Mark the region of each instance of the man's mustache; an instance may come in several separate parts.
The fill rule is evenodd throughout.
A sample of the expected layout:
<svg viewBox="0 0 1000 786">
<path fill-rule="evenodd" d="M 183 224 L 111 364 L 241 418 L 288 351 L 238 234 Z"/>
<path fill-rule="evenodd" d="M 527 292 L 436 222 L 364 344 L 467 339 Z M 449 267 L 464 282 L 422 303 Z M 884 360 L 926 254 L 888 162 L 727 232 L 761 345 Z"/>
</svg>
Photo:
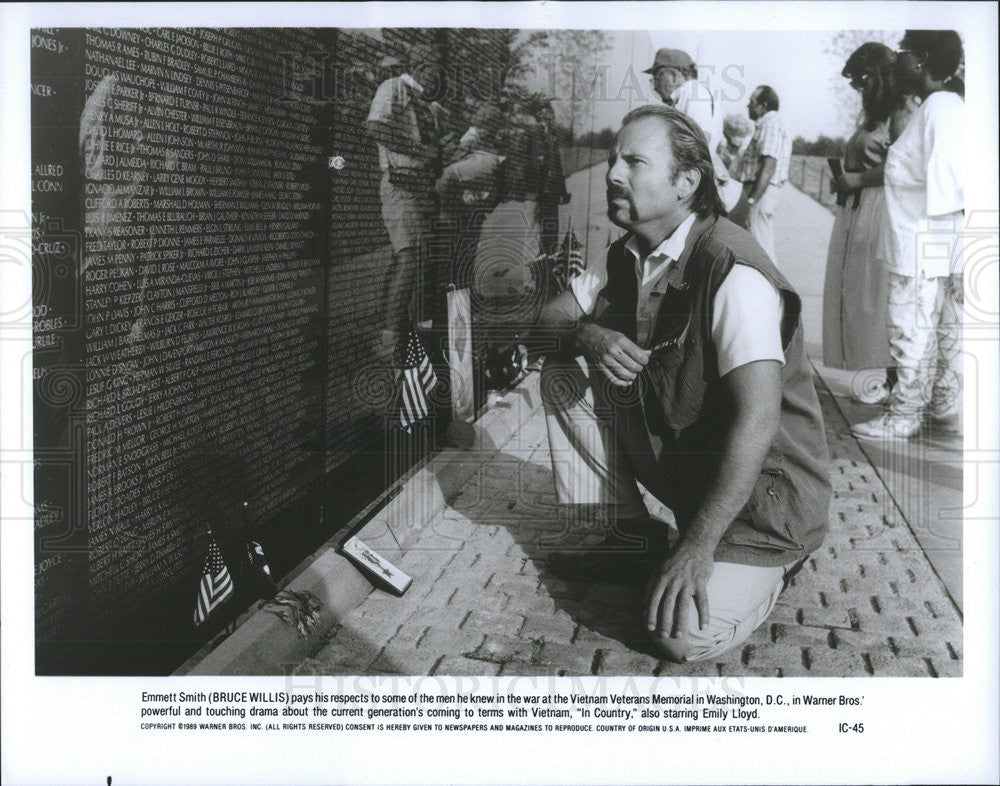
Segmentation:
<svg viewBox="0 0 1000 786">
<path fill-rule="evenodd" d="M 609 187 L 606 191 L 606 197 L 608 201 L 619 198 L 631 201 L 631 197 L 630 193 L 622 189 Z"/>
</svg>

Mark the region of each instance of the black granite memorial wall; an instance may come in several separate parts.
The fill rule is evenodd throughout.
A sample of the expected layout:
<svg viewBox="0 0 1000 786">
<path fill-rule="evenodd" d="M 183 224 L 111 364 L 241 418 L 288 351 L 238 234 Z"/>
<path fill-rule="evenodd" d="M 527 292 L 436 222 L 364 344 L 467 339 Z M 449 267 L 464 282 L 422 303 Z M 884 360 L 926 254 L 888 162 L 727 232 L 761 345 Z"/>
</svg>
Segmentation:
<svg viewBox="0 0 1000 786">
<path fill-rule="evenodd" d="M 296 98 L 304 85 L 288 76 L 295 62 L 319 47 L 311 32 L 284 30 L 37 30 L 33 35 L 33 137 L 34 209 L 39 250 L 59 241 L 71 247 L 63 260 L 41 258 L 34 303 L 51 321 L 36 324 L 36 449 L 63 453 L 40 465 L 36 499 L 40 511 L 37 547 L 39 668 L 98 669 L 124 626 L 148 634 L 176 638 L 190 612 L 210 528 L 218 540 L 271 517 L 301 498 L 322 477 L 322 421 L 325 270 L 320 240 L 322 170 L 310 105 Z M 318 508 L 300 513 L 318 523 Z"/>
<path fill-rule="evenodd" d="M 442 108 L 436 141 L 442 158 L 454 150 L 475 105 L 497 101 L 509 58 L 510 31 L 274 29 L 41 29 L 32 31 L 32 186 L 33 192 L 36 667 L 39 673 L 153 673 L 169 671 L 254 598 L 242 593 L 227 613 L 198 628 L 191 623 L 201 568 L 210 541 L 217 541 L 239 587 L 247 537 L 262 542 L 278 579 L 429 448 L 426 429 L 413 439 L 391 428 L 392 377 L 371 360 L 372 339 L 382 319 L 383 291 L 393 251 L 383 214 L 379 152 L 367 124 L 388 57 L 422 52 L 421 82 Z"/>
</svg>

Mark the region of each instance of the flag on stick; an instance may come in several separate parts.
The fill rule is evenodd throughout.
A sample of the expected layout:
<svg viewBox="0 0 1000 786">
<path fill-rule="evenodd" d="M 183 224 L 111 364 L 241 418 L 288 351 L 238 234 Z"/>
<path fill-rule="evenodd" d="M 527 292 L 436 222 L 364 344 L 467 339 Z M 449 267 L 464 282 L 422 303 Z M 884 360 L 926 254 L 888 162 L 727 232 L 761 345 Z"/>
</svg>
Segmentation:
<svg viewBox="0 0 1000 786">
<path fill-rule="evenodd" d="M 248 558 L 251 566 L 257 570 L 261 571 L 268 576 L 272 575 L 261 545 L 257 541 L 251 540 L 247 541 Z"/>
<path fill-rule="evenodd" d="M 210 543 L 208 551 L 205 558 L 196 606 L 194 613 L 194 625 L 200 625 L 205 621 L 214 609 L 227 600 L 234 592 L 233 583 L 218 546 L 213 537 Z"/>
<path fill-rule="evenodd" d="M 571 228 L 566 234 L 559 248 L 555 253 L 555 258 L 552 270 L 559 291 L 563 291 L 568 287 L 571 280 L 583 273 L 586 267 L 581 245 Z"/>
<path fill-rule="evenodd" d="M 567 281 L 568 281 L 582 274 L 586 268 L 581 245 L 571 228 L 567 233 L 563 241 L 561 248 L 561 254 L 566 259 Z"/>
<path fill-rule="evenodd" d="M 413 424 L 428 416 L 430 410 L 428 397 L 436 386 L 437 379 L 429 358 L 415 332 L 411 331 L 408 336 L 403 356 L 402 381 L 400 400 L 400 422 L 405 431 L 409 432 Z"/>
<path fill-rule="evenodd" d="M 269 565 L 263 551 L 261 544 L 251 538 L 247 543 L 247 553 L 250 566 L 258 587 L 259 593 L 265 597 L 273 597 L 277 591 L 277 586 L 273 579 Z"/>
</svg>

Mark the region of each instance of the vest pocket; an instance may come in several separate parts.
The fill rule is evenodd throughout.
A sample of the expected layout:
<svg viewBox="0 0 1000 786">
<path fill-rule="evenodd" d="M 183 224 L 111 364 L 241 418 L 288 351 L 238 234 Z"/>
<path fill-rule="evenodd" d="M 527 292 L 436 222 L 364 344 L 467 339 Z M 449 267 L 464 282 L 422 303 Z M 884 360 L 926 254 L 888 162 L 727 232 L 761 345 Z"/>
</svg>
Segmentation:
<svg viewBox="0 0 1000 786">
<path fill-rule="evenodd" d="M 761 472 L 751 496 L 744 508 L 728 529 L 723 538 L 727 543 L 777 551 L 804 551 L 804 546 L 794 535 L 788 521 L 789 499 L 792 490 L 783 469 L 776 467 L 765 467 Z"/>
<path fill-rule="evenodd" d="M 700 351 L 693 352 L 689 341 L 672 345 L 655 353 L 650 359 L 646 367 L 652 391 L 663 422 L 673 430 L 680 431 L 695 423 L 701 413 L 707 387 L 702 372 L 702 360 Z"/>
</svg>

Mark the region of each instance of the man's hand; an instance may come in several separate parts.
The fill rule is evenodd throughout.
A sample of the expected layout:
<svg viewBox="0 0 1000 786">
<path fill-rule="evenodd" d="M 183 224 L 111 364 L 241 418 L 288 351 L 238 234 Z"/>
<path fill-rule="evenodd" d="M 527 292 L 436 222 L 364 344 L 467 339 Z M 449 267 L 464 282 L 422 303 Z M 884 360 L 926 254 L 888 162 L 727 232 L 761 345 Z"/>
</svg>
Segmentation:
<svg viewBox="0 0 1000 786">
<path fill-rule="evenodd" d="M 623 388 L 632 383 L 648 362 L 651 353 L 641 348 L 621 333 L 590 323 L 584 323 L 577 329 L 576 338 L 585 354 L 605 375 L 614 384 Z"/>
<path fill-rule="evenodd" d="M 659 570 L 651 579 L 648 588 L 646 621 L 648 630 L 655 635 L 674 638 L 684 635 L 688 631 L 690 622 L 690 602 L 693 598 L 700 628 L 705 629 L 709 625 L 710 613 L 706 587 L 714 569 L 713 552 L 708 549 L 682 541 L 676 550 L 665 559 Z"/>
<path fill-rule="evenodd" d="M 835 177 L 831 182 L 831 190 L 841 196 L 848 194 L 862 188 L 863 185 L 861 175 L 857 173 L 848 173 L 844 172 L 840 177 Z"/>
<path fill-rule="evenodd" d="M 676 637 L 690 630 L 690 606 L 693 599 L 701 628 L 707 626 L 710 620 L 706 586 L 714 568 L 714 552 L 726 530 L 748 500 L 759 477 L 764 459 L 780 424 L 781 394 L 780 363 L 775 360 L 759 360 L 739 366 L 721 378 L 731 396 L 733 417 L 722 447 L 720 463 L 714 479 L 705 492 L 700 508 L 684 529 L 684 534 L 675 551 L 666 558 L 650 583 L 647 607 L 647 624 L 650 630 L 662 635 Z"/>
</svg>

